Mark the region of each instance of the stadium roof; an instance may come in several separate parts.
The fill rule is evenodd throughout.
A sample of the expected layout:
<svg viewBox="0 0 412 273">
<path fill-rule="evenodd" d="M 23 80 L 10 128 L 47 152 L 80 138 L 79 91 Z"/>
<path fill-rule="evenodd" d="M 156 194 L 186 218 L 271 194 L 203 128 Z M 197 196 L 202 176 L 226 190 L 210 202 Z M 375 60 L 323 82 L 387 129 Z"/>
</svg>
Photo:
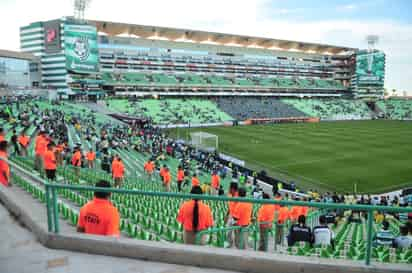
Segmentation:
<svg viewBox="0 0 412 273">
<path fill-rule="evenodd" d="M 25 52 L 12 51 L 8 50 L 4 50 L 0 49 L 0 57 L 14 58 L 17 59 L 30 60 L 30 61 L 34 60 L 38 60 L 38 58 L 32 54 Z"/>
<path fill-rule="evenodd" d="M 183 29 L 163 27 L 131 24 L 102 21 L 89 20 L 88 22 L 96 26 L 98 32 L 106 34 L 110 36 L 115 36 L 124 34 L 133 35 L 143 38 L 197 43 L 207 43 L 225 46 L 235 46 L 279 50 L 293 51 L 309 53 L 326 54 L 338 54 L 356 50 L 355 48 L 343 47 L 324 44 L 310 43 L 296 41 L 292 41 L 250 36 L 239 35 Z"/>
</svg>

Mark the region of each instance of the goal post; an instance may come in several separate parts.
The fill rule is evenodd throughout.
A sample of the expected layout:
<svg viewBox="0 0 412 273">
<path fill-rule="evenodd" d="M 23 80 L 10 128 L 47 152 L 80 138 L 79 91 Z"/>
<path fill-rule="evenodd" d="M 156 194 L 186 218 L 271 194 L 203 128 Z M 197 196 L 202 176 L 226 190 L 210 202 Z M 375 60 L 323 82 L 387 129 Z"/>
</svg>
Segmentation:
<svg viewBox="0 0 412 273">
<path fill-rule="evenodd" d="M 210 152 L 216 151 L 218 148 L 218 136 L 216 135 L 204 132 L 192 132 L 194 133 L 190 133 L 191 143 L 194 147 L 200 150 L 202 150 Z"/>
</svg>

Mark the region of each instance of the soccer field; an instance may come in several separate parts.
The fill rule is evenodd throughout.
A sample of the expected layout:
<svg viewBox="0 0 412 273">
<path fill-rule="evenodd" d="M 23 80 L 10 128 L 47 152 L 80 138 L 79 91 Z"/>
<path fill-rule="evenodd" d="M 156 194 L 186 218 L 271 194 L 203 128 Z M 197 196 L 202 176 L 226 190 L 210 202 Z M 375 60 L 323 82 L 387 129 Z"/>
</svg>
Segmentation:
<svg viewBox="0 0 412 273">
<path fill-rule="evenodd" d="M 390 121 L 342 121 L 334 122 L 265 125 L 253 126 L 222 127 L 190 129 L 190 131 L 205 131 L 219 136 L 219 151 L 246 161 L 247 166 L 260 170 L 264 169 L 270 174 L 281 178 L 295 180 L 296 184 L 306 189 L 315 188 L 325 190 L 336 190 L 342 192 L 353 192 L 354 188 L 363 193 L 381 193 L 412 185 L 412 122 Z M 171 130 L 173 135 L 188 135 L 185 129 Z"/>
</svg>

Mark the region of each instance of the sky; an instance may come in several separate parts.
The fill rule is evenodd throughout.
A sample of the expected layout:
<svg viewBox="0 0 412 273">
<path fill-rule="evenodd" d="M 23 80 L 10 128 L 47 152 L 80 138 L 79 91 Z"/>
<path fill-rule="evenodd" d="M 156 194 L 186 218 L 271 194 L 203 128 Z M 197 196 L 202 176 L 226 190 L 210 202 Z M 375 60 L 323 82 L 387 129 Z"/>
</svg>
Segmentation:
<svg viewBox="0 0 412 273">
<path fill-rule="evenodd" d="M 91 19 L 180 28 L 237 34 L 320 43 L 360 48 L 367 48 L 365 37 L 370 34 L 379 35 L 380 39 L 376 47 L 386 53 L 386 72 L 385 87 L 390 90 L 395 89 L 401 94 L 406 90 L 412 97 L 412 0 L 254 0 L 110 0 L 91 0 L 85 17 Z M 19 50 L 19 27 L 37 21 L 54 19 L 73 15 L 73 0 L 0 0 L 0 28 L 1 38 L 0 49 Z"/>
</svg>

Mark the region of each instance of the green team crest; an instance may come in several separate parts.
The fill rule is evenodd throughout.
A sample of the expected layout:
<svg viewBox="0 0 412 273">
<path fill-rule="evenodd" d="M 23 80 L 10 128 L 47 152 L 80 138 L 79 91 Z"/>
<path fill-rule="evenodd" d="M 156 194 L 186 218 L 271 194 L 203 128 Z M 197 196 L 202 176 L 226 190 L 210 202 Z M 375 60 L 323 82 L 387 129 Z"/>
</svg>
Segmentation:
<svg viewBox="0 0 412 273">
<path fill-rule="evenodd" d="M 79 57 L 80 61 L 84 61 L 87 60 L 90 54 L 90 50 L 88 38 L 86 37 L 80 37 L 76 39 L 74 45 L 74 53 Z"/>
<path fill-rule="evenodd" d="M 65 47 L 66 65 L 67 69 L 73 71 L 77 73 L 85 73 L 98 72 L 99 68 L 98 48 L 97 37 L 97 32 L 95 27 L 90 25 L 74 24 L 66 24 L 64 27 L 64 41 Z"/>
</svg>

